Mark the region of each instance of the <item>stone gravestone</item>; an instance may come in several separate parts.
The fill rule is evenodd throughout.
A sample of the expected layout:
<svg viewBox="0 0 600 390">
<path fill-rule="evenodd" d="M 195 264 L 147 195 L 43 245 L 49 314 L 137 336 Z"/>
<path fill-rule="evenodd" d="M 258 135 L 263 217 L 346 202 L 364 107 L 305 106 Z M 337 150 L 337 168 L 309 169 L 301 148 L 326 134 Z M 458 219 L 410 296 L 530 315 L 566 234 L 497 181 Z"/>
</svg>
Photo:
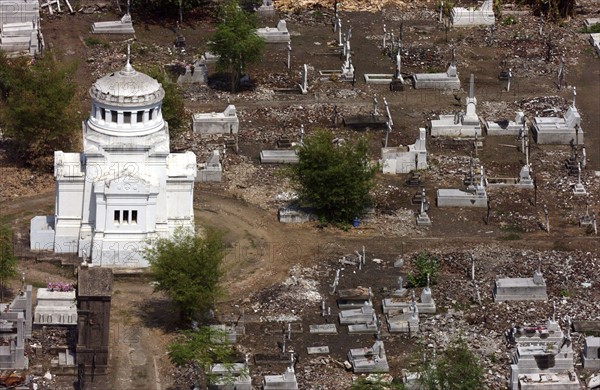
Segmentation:
<svg viewBox="0 0 600 390">
<path fill-rule="evenodd" d="M 113 278 L 111 269 L 106 268 L 82 266 L 78 270 L 77 302 L 78 306 L 78 331 L 76 349 L 77 365 L 85 369 L 84 376 L 106 375 L 108 371 L 110 310 Z"/>
</svg>

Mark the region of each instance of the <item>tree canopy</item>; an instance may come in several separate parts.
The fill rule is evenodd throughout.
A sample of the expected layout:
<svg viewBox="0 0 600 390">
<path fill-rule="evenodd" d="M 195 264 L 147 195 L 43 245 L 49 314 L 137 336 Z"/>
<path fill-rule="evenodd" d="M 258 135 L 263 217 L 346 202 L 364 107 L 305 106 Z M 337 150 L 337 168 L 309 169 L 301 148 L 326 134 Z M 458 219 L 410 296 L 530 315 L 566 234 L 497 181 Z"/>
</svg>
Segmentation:
<svg viewBox="0 0 600 390">
<path fill-rule="evenodd" d="M 256 27 L 257 25 L 255 16 L 243 10 L 235 0 L 229 0 L 221 6 L 219 13 L 220 23 L 217 25 L 215 33 L 211 36 L 208 46 L 210 52 L 220 57 L 216 65 L 218 70 L 229 73 L 231 84 L 231 92 L 235 92 L 238 89 L 241 76 L 246 72 L 248 66 L 261 60 L 264 44 L 264 40 L 256 34 Z"/>
<path fill-rule="evenodd" d="M 165 96 L 162 102 L 162 114 L 164 119 L 168 122 L 170 138 L 172 143 L 187 127 L 187 116 L 185 112 L 184 102 L 181 93 L 177 84 L 171 80 L 162 68 L 154 67 L 150 67 L 145 73 L 154 78 L 161 84 L 165 92 Z"/>
<path fill-rule="evenodd" d="M 180 228 L 175 231 L 173 239 L 160 239 L 153 245 L 148 247 L 144 252 L 145 258 L 149 261 L 152 274 L 157 283 L 154 290 L 164 292 L 170 297 L 180 312 L 182 319 L 187 320 L 192 318 L 197 314 L 202 314 L 214 307 L 215 301 L 223 293 L 219 284 L 222 273 L 221 264 L 224 257 L 224 249 L 221 236 L 218 232 L 209 230 L 205 237 L 196 236 L 193 232 Z"/>
<path fill-rule="evenodd" d="M 321 130 L 306 138 L 303 146 L 298 147 L 299 163 L 290 167 L 290 177 L 299 195 L 299 200 L 303 206 L 311 207 L 319 217 L 332 222 L 347 223 L 362 215 L 371 202 L 370 190 L 374 187 L 377 167 L 370 164 L 367 153 L 368 149 L 367 141 L 363 138 L 354 142 L 350 141 L 335 144 L 333 133 Z"/>
<path fill-rule="evenodd" d="M 4 301 L 4 291 L 8 280 L 17 276 L 17 258 L 13 255 L 12 236 L 12 231 L 7 225 L 0 225 L 0 302 Z"/>
<path fill-rule="evenodd" d="M 55 150 L 71 151 L 79 139 L 81 117 L 77 112 L 78 105 L 75 101 L 76 85 L 73 79 L 77 64 L 60 64 L 53 58 L 52 53 L 48 53 L 41 59 L 28 60 L 23 58 L 10 59 L 0 52 L 0 98 L 2 105 L 0 112 L 1 126 L 5 128 L 5 136 L 11 141 L 18 158 L 31 166 L 50 170 L 53 165 L 53 154 Z"/>
</svg>

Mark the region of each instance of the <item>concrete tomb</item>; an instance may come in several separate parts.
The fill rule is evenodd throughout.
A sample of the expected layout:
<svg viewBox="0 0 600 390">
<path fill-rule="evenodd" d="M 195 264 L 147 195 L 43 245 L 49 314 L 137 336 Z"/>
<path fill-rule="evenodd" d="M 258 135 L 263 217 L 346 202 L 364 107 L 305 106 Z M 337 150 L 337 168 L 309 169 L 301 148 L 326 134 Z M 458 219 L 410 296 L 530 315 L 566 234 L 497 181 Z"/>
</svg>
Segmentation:
<svg viewBox="0 0 600 390">
<path fill-rule="evenodd" d="M 555 320 L 549 320 L 545 325 L 513 330 L 518 335 L 513 335 L 517 345 L 511 357 L 509 388 L 513 390 L 533 390 L 541 388 L 547 389 L 576 390 L 580 388 L 579 381 L 574 371 L 574 355 L 571 340 L 570 333 L 564 334 Z"/>
<path fill-rule="evenodd" d="M 548 298 L 546 288 L 546 284 L 542 274 L 538 266 L 532 278 L 496 278 L 493 294 L 494 300 L 496 302 L 513 301 L 546 301 Z"/>
<path fill-rule="evenodd" d="M 589 41 L 590 43 L 593 47 L 598 56 L 599 54 L 600 56 L 600 33 L 591 33 L 589 36 Z"/>
<path fill-rule="evenodd" d="M 279 222 L 286 223 L 302 223 L 312 221 L 317 219 L 316 215 L 312 213 L 310 209 L 308 209 L 297 207 L 283 207 L 278 210 L 278 218 Z"/>
<path fill-rule="evenodd" d="M 576 90 L 574 86 L 573 93 L 573 102 L 565 114 L 563 118 L 553 117 L 535 117 L 532 123 L 533 134 L 535 141 L 539 144 L 561 144 L 565 145 L 569 144 L 573 141 L 576 145 L 580 145 L 584 144 L 584 132 L 581 126 L 581 118 L 575 104 L 576 100 Z"/>
<path fill-rule="evenodd" d="M 8 341 L 8 345 L 0 345 L 0 370 L 8 369 L 15 370 L 28 369 L 28 360 L 24 352 L 24 346 L 26 322 L 25 313 L 21 311 L 15 312 L 10 312 L 0 311 L 0 338 Z"/>
<path fill-rule="evenodd" d="M 135 34 L 135 30 L 134 30 L 131 17 L 129 13 L 126 13 L 119 21 L 115 21 L 97 22 L 93 23 L 91 28 L 91 32 L 95 34 Z"/>
<path fill-rule="evenodd" d="M 585 338 L 585 340 L 582 355 L 583 368 L 587 369 L 596 370 L 600 370 L 600 337 L 589 336 Z"/>
<path fill-rule="evenodd" d="M 208 387 L 209 390 L 252 390 L 251 379 L 247 357 L 245 363 L 219 364 L 214 364 L 210 366 L 210 377 Z"/>
<path fill-rule="evenodd" d="M 340 309 L 347 309 L 362 308 L 365 304 L 365 302 L 372 302 L 373 295 L 371 288 L 367 288 L 358 286 L 360 287 L 352 289 L 344 289 L 338 291 L 339 297 L 337 301 L 338 307 Z"/>
<path fill-rule="evenodd" d="M 409 310 L 413 304 L 417 307 L 418 313 L 429 314 L 436 314 L 436 305 L 432 295 L 431 290 L 428 285 L 427 287 L 423 288 L 420 298 L 420 302 L 415 302 L 414 295 L 414 291 L 410 302 L 403 299 L 395 298 L 385 298 L 382 302 L 382 310 L 384 314 L 401 311 L 405 309 Z"/>
<path fill-rule="evenodd" d="M 0 0 L 0 25 L 16 23 L 22 23 L 26 22 L 39 21 L 40 17 L 39 10 L 40 6 L 38 1 L 18 0 Z"/>
<path fill-rule="evenodd" d="M 278 23 L 276 28 L 271 28 L 267 27 L 263 28 L 260 28 L 256 30 L 257 35 L 263 38 L 266 43 L 287 43 L 291 41 L 290 35 L 287 28 L 286 21 L 282 19 Z"/>
<path fill-rule="evenodd" d="M 74 289 L 71 291 L 57 291 L 47 288 L 39 288 L 37 291 L 37 303 L 35 309 L 35 317 L 34 324 L 39 325 L 77 325 L 77 316 L 76 293 Z"/>
<path fill-rule="evenodd" d="M 192 115 L 192 126 L 194 134 L 208 135 L 215 134 L 227 134 L 229 135 L 238 134 L 239 126 L 239 119 L 238 119 L 235 106 L 230 104 L 226 108 L 223 113 L 197 113 Z"/>
<path fill-rule="evenodd" d="M 376 340 L 372 347 L 359 348 L 350 350 L 348 354 L 348 360 L 352 366 L 354 374 L 355 373 L 389 372 L 389 368 L 383 342 L 379 340 Z"/>
<path fill-rule="evenodd" d="M 413 75 L 413 84 L 415 89 L 447 89 L 456 90 L 460 89 L 460 81 L 457 73 L 457 69 L 455 59 L 455 51 L 453 48 L 452 53 L 452 60 L 446 72 L 442 73 L 420 73 Z"/>
<path fill-rule="evenodd" d="M 32 333 L 32 285 L 25 286 L 23 277 L 23 283 L 19 292 L 10 304 L 0 304 L 0 339 L 7 341 L 7 345 L 0 345 L 0 370 L 8 369 L 13 370 L 28 369 L 28 359 L 25 355 L 25 338 L 31 337 Z"/>
<path fill-rule="evenodd" d="M 396 309 L 388 310 L 386 317 L 388 325 L 388 329 L 390 333 L 409 333 L 413 334 L 419 332 L 419 310 L 413 294 L 410 304 L 406 307 L 402 307 L 401 309 Z"/>
<path fill-rule="evenodd" d="M 484 125 L 488 136 L 507 136 L 505 135 L 516 136 L 521 132 L 525 118 L 523 112 L 517 112 L 514 121 L 504 120 L 495 121 L 491 120 L 489 121 L 485 121 Z"/>
<path fill-rule="evenodd" d="M 466 99 L 466 113 L 457 113 L 453 115 L 440 115 L 438 120 L 431 120 L 431 136 L 435 137 L 440 136 L 465 137 L 473 137 L 482 135 L 482 127 L 478 116 L 476 113 L 476 107 L 477 101 L 474 95 L 474 75 L 471 73 L 469 95 Z"/>
<path fill-rule="evenodd" d="M 312 334 L 338 334 L 337 329 L 335 324 L 319 324 L 315 325 L 310 325 L 309 328 L 309 332 Z"/>
<path fill-rule="evenodd" d="M 262 388 L 264 390 L 298 390 L 298 386 L 293 364 L 287 367 L 284 373 L 279 375 L 265 375 L 263 379 Z"/>
<path fill-rule="evenodd" d="M 23 276 L 21 289 L 11 303 L 7 304 L 0 304 L 0 312 L 15 313 L 22 313 L 25 320 L 24 337 L 27 338 L 31 337 L 32 333 L 33 316 L 32 305 L 32 286 L 30 285 L 25 286 L 24 283 L 24 276 Z"/>
<path fill-rule="evenodd" d="M 260 159 L 261 163 L 266 164 L 296 164 L 300 161 L 296 150 L 289 149 L 291 150 L 265 150 L 261 151 L 260 155 Z"/>
<path fill-rule="evenodd" d="M 417 216 L 416 220 L 417 226 L 431 226 L 432 222 L 428 214 L 427 215 L 427 211 L 429 208 L 429 203 L 426 199 L 425 193 L 425 189 L 423 187 L 422 192 L 422 194 L 420 198 L 420 210 L 417 214 Z"/>
<path fill-rule="evenodd" d="M 585 195 L 584 196 L 588 194 L 582 182 L 581 181 L 581 163 L 579 163 L 578 168 L 578 179 L 573 189 L 573 194 L 577 196 L 581 195 Z"/>
<path fill-rule="evenodd" d="M 389 174 L 408 173 L 415 170 L 428 169 L 426 142 L 426 128 L 419 128 L 419 136 L 413 145 L 384 148 L 382 148 L 382 157 L 381 161 L 382 169 L 384 174 Z"/>
<path fill-rule="evenodd" d="M 458 189 L 437 189 L 437 207 L 488 207 L 488 196 L 484 186 L 485 180 L 483 167 L 481 167 L 480 183 L 475 186 L 474 191 L 469 190 L 465 191 Z"/>
<path fill-rule="evenodd" d="M 494 25 L 495 21 L 495 15 L 493 9 L 493 4 L 492 0 L 485 0 L 479 9 L 474 8 L 454 7 L 452 10 L 452 25 L 455 27 L 484 26 Z"/>
<path fill-rule="evenodd" d="M 177 79 L 177 84 L 196 84 L 194 83 L 202 84 L 206 84 L 208 80 L 208 70 L 205 61 L 201 60 L 196 60 L 190 65 L 185 65 L 185 73 L 179 75 Z"/>
<path fill-rule="evenodd" d="M 39 18 L 32 21 L 28 21 L 0 24 L 0 50 L 7 52 L 9 56 L 26 55 L 33 56 L 43 51 L 44 45 L 43 36 L 39 27 Z"/>
<path fill-rule="evenodd" d="M 353 324 L 366 323 L 376 318 L 376 314 L 372 305 L 371 301 L 365 301 L 362 307 L 357 309 L 352 309 L 342 310 L 339 314 L 339 320 L 341 325 Z"/>
<path fill-rule="evenodd" d="M 196 181 L 203 182 L 221 182 L 222 178 L 222 165 L 220 161 L 220 150 L 213 150 L 211 154 L 206 163 L 200 164 Z"/>
<path fill-rule="evenodd" d="M 255 11 L 260 15 L 267 16 L 271 16 L 275 14 L 275 9 L 272 0 L 263 0 L 261 6 Z"/>
</svg>

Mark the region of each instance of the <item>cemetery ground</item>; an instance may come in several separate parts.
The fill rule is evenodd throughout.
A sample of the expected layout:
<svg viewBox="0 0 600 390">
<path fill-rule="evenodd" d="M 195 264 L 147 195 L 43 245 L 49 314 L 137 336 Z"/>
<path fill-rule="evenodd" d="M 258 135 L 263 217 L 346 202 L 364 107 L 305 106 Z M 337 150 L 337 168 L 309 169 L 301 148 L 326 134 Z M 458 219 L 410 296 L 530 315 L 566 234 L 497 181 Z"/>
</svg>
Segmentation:
<svg viewBox="0 0 600 390">
<path fill-rule="evenodd" d="M 572 195 L 573 176 L 568 176 L 564 164 L 570 153 L 569 146 L 531 145 L 531 165 L 538 182 L 537 200 L 533 190 L 489 187 L 491 210 L 487 225 L 485 209 L 440 209 L 435 206 L 435 189 L 461 187 L 472 154 L 476 166 L 483 164 L 489 177 L 516 177 L 525 160 L 514 137 L 486 137 L 476 157 L 472 140 L 427 139 L 430 169 L 422 172 L 433 227 L 417 229 L 412 198 L 417 188 L 405 186 L 406 175 L 379 175 L 374 195 L 374 211 L 361 220 L 360 226 L 346 231 L 313 223 L 291 226 L 277 222 L 277 208 L 288 204 L 292 191 L 279 166 L 260 165 L 257 154 L 264 149 L 272 149 L 283 135 L 297 142 L 301 124 L 308 135 L 317 128 L 328 128 L 341 138 L 369 137 L 373 158 L 378 160 L 385 129 L 357 131 L 333 124 L 334 105 L 343 117 L 372 111 L 375 93 L 381 110 L 386 96 L 395 123 L 388 145 L 413 144 L 419 129 L 438 114 L 463 110 L 468 75 L 474 72 L 478 114 L 485 119 L 512 119 L 519 108 L 530 117 L 556 107 L 561 115 L 573 98 L 572 86 L 577 86 L 577 106 L 581 112 L 589 165 L 582 173 L 591 209 L 600 212 L 600 64 L 580 31 L 582 20 L 595 12 L 593 1 L 581 1 L 575 18 L 558 25 L 543 25 L 555 46 L 551 60 L 545 61 L 547 36 L 539 37 L 537 18 L 528 13 L 516 15 L 516 25 L 499 23 L 490 46 L 485 42 L 489 35 L 484 28 L 452 29 L 447 40 L 455 45 L 463 91 L 456 93 L 462 108 L 451 92 L 413 90 L 390 92 L 387 85 L 366 85 L 362 73 L 393 73 L 394 62 L 382 53 L 382 24 L 397 31 L 403 22 L 403 73 L 440 71 L 446 68 L 451 53 L 442 28 L 437 24 L 432 2 L 415 4 L 403 10 L 387 9 L 380 13 L 341 12 L 344 26 L 352 25 L 352 59 L 357 72 L 357 83 L 319 81 L 318 69 L 340 69 L 341 57 L 334 52 L 330 10 L 300 12 L 286 17 L 292 38 L 292 70 L 286 70 L 287 51 L 284 45 L 267 45 L 263 62 L 249 70 L 256 89 L 233 95 L 207 86 L 183 86 L 187 112 L 221 112 L 230 98 L 240 117 L 239 153 L 227 150 L 223 183 L 197 184 L 195 195 L 197 226 L 214 226 L 225 232 L 228 296 L 219 304 L 215 320 L 228 325 L 243 316 L 247 334 L 238 338 L 239 355 L 280 355 L 283 330 L 292 323 L 292 336 L 285 348 L 300 354 L 295 368 L 301 389 L 341 389 L 350 387 L 353 375 L 342 366 L 349 349 L 373 345 L 373 335 L 349 335 L 346 327 L 337 324 L 338 335 L 319 336 L 308 333 L 311 324 L 337 323 L 336 296 L 330 294 L 335 271 L 342 267 L 339 288 L 372 287 L 376 311 L 381 314 L 381 302 L 397 285 L 397 277 L 413 271 L 412 256 L 423 249 L 439 257 L 442 271 L 432 290 L 438 314 L 421 316 L 421 333 L 413 337 L 382 332 L 393 378 L 401 375 L 401 369 L 413 370 L 423 349 L 441 351 L 457 335 L 462 335 L 481 360 L 489 388 L 505 388 L 509 369 L 509 350 L 503 341 L 503 331 L 515 325 L 538 324 L 552 316 L 554 302 L 558 319 L 600 320 L 600 270 L 598 238 L 577 224 L 585 209 L 585 199 Z M 167 299 L 153 292 L 149 277 L 120 274 L 115 281 L 111 311 L 111 375 L 93 384 L 95 389 L 183 389 L 191 383 L 192 371 L 171 366 L 165 351 L 178 326 Z M 89 110 L 88 87 L 99 77 L 123 66 L 127 41 L 124 37 L 94 36 L 88 33 L 91 22 L 116 18 L 106 13 L 43 16 L 45 41 L 59 58 L 79 60 L 77 75 L 84 117 Z M 19 248 L 28 248 L 29 217 L 53 213 L 53 176 L 13 165 L 1 154 L 0 221 L 12 223 Z M 175 23 L 135 21 L 136 37 L 132 49 L 132 64 L 140 70 L 146 64 L 164 64 L 179 60 L 189 61 L 204 51 L 206 39 L 213 29 L 205 15 L 186 15 L 182 31 L 187 43 L 185 55 L 173 47 Z M 548 290 L 549 302 L 493 303 L 491 293 L 496 276 L 531 277 L 540 256 Z M 52 255 L 36 255 L 20 249 L 20 264 L 29 281 L 40 286 L 49 281 L 74 281 L 70 266 L 59 264 L 75 260 Z M 223 139 L 200 139 L 188 133 L 173 142 L 175 150 L 193 149 L 201 163 Z M 32 370 L 43 375 L 54 347 L 64 342 L 65 335 L 57 334 L 48 342 L 38 335 L 46 353 L 40 356 L 30 353 Z M 281 374 L 287 363 L 256 364 L 251 360 L 252 380 L 257 387 L 262 374 Z M 366 247 L 367 260 L 363 270 L 338 263 L 338 258 Z M 275 89 L 292 89 L 300 82 L 300 66 L 309 64 L 309 94 L 277 93 Z M 476 258 L 476 278 L 483 298 L 480 306 L 472 301 L 470 254 Z M 555 84 L 560 54 L 565 56 L 567 88 L 558 89 Z M 505 92 L 497 74 L 512 67 L 514 78 L 510 92 Z M 72 378 L 58 378 L 39 387 L 50 389 L 72 388 Z M 306 347 L 328 345 L 330 354 L 308 356 Z M 543 205 L 549 208 L 551 230 L 545 233 Z M 579 352 L 583 334 L 574 334 L 575 351 Z M 331 308 L 331 315 L 321 316 L 321 301 Z M 261 26 L 276 26 L 276 18 L 261 20 Z M 212 86 L 220 79 L 209 64 Z M 405 260 L 402 268 L 393 267 L 399 256 Z"/>
</svg>

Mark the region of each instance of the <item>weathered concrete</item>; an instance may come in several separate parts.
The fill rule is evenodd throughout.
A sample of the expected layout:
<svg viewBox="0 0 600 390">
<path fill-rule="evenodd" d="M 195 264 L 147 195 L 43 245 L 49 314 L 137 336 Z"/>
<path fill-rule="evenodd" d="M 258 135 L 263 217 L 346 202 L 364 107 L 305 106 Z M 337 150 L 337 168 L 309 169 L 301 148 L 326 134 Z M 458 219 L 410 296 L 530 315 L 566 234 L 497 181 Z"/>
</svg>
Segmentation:
<svg viewBox="0 0 600 390">
<path fill-rule="evenodd" d="M 299 158 L 295 150 L 263 150 L 260 154 L 260 159 L 263 164 L 267 163 L 282 164 L 295 164 L 299 162 Z"/>
<path fill-rule="evenodd" d="M 524 115 L 523 112 L 517 112 L 514 121 L 504 120 L 492 121 L 494 120 L 485 121 L 484 125 L 488 136 L 518 136 L 523 126 Z"/>
<path fill-rule="evenodd" d="M 228 105 L 226 109 L 221 113 L 211 112 L 213 113 L 197 113 L 192 115 L 192 121 L 193 133 L 203 135 L 220 134 L 226 134 L 233 135 L 238 133 L 239 127 L 239 120 L 237 116 L 235 105 Z"/>
<path fill-rule="evenodd" d="M 576 92 L 574 88 L 573 95 L 573 102 L 565 114 L 563 118 L 551 117 L 535 117 L 532 124 L 532 130 L 535 141 L 539 144 L 561 144 L 566 145 L 572 142 L 582 145 L 584 144 L 584 132 L 581 126 L 581 117 L 575 105 Z"/>
<path fill-rule="evenodd" d="M 488 198 L 486 192 L 473 193 L 457 189 L 437 189 L 437 207 L 487 207 Z"/>
<path fill-rule="evenodd" d="M 221 182 L 222 178 L 222 165 L 220 161 L 220 154 L 219 150 L 213 150 L 209 158 L 206 163 L 200 164 L 197 176 L 195 181 L 202 182 Z"/>
<path fill-rule="evenodd" d="M 260 28 L 256 30 L 257 35 L 263 38 L 266 43 L 287 43 L 291 41 L 291 38 L 287 28 L 286 21 L 282 19 L 278 23 L 276 28 L 271 28 L 267 27 L 263 28 Z"/>
<path fill-rule="evenodd" d="M 420 73 L 413 75 L 413 84 L 415 89 L 447 89 L 456 90 L 460 89 L 460 81 L 457 73 L 457 69 L 455 65 L 451 64 L 445 73 Z"/>
<path fill-rule="evenodd" d="M 493 2 L 490 0 L 485 0 L 479 9 L 474 8 L 454 7 L 452 10 L 452 25 L 455 27 L 483 26 L 494 25 L 495 21 L 495 15 L 493 9 Z"/>
<path fill-rule="evenodd" d="M 586 369 L 596 370 L 600 370 L 600 337 L 590 336 L 586 337 L 582 353 L 582 357 L 583 367 Z"/>
<path fill-rule="evenodd" d="M 348 361 L 351 363 L 354 373 L 388 372 L 389 368 L 383 342 L 379 340 L 376 340 L 372 347 L 351 349 L 348 354 Z"/>
<path fill-rule="evenodd" d="M 52 291 L 46 288 L 39 288 L 37 291 L 37 303 L 35 309 L 35 317 L 34 324 L 39 325 L 77 325 L 76 291 Z"/>
<path fill-rule="evenodd" d="M 419 136 L 413 145 L 393 147 L 386 148 L 382 148 L 382 156 L 381 163 L 383 173 L 389 174 L 408 173 L 414 170 L 428 169 L 426 142 L 426 129 L 420 127 L 419 132 Z"/>
<path fill-rule="evenodd" d="M 97 22 L 93 23 L 91 28 L 91 32 L 95 34 L 135 34 L 135 31 L 133 27 L 131 16 L 127 13 L 119 21 L 115 21 Z"/>
<path fill-rule="evenodd" d="M 548 299 L 545 281 L 540 271 L 535 270 L 533 278 L 504 278 L 496 280 L 493 292 L 494 302 L 514 301 L 545 301 Z"/>
</svg>

